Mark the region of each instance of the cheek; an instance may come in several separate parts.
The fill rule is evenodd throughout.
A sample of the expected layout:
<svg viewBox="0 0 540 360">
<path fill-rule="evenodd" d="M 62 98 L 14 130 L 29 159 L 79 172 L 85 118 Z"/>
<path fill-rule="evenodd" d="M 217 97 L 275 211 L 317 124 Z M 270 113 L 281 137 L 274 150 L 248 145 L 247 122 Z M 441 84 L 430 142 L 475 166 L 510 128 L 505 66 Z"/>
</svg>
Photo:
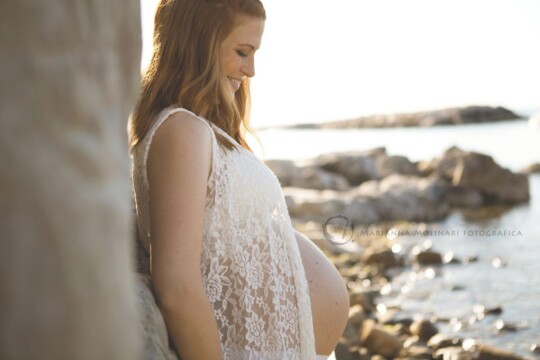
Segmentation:
<svg viewBox="0 0 540 360">
<path fill-rule="evenodd" d="M 226 75 L 236 72 L 240 69 L 241 65 L 241 61 L 239 61 L 238 57 L 233 55 L 227 55 L 229 56 L 224 56 L 222 59 L 222 68 Z"/>
</svg>

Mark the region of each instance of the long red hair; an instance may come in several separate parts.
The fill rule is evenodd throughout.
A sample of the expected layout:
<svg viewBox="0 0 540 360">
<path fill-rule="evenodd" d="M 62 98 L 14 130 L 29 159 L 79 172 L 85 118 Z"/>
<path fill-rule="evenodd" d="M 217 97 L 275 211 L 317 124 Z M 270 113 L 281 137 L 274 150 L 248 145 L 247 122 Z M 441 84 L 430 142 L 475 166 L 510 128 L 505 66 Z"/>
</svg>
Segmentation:
<svg viewBox="0 0 540 360">
<path fill-rule="evenodd" d="M 265 20 L 267 15 L 260 0 L 160 0 L 155 17 L 153 57 L 142 78 L 139 96 L 135 107 L 131 115 L 128 128 L 130 148 L 136 146 L 145 136 L 158 113 L 168 106 L 177 105 L 209 120 L 226 132 L 242 146 L 252 152 L 245 140 L 245 130 L 254 133 L 249 124 L 250 98 L 249 79 L 243 80 L 241 87 L 235 94 L 235 101 L 230 101 L 229 89 L 230 85 L 225 83 L 220 75 L 219 50 L 223 41 L 233 30 L 237 19 L 242 16 L 256 17 Z M 216 133 L 218 142 L 230 150 L 236 147 L 226 138 Z"/>
</svg>

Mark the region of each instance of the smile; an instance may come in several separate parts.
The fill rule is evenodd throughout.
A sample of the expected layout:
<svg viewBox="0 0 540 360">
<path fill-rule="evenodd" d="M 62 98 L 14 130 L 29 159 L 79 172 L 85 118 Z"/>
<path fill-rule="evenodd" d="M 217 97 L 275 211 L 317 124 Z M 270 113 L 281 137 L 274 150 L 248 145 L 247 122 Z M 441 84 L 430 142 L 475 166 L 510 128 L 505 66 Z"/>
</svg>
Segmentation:
<svg viewBox="0 0 540 360">
<path fill-rule="evenodd" d="M 229 77 L 227 77 L 232 86 L 234 90 L 235 91 L 239 90 L 242 82 L 241 80 Z"/>
</svg>

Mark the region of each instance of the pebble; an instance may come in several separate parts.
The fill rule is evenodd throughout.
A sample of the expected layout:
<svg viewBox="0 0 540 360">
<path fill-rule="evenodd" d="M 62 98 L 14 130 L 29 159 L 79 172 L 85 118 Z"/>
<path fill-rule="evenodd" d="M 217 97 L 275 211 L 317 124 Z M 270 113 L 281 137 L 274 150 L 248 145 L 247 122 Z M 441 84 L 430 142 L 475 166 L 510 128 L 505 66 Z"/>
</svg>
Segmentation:
<svg viewBox="0 0 540 360">
<path fill-rule="evenodd" d="M 410 330 L 411 334 L 418 336 L 421 341 L 427 342 L 435 335 L 439 332 L 437 327 L 431 322 L 427 320 L 417 320 L 413 322 L 410 326 Z"/>
</svg>

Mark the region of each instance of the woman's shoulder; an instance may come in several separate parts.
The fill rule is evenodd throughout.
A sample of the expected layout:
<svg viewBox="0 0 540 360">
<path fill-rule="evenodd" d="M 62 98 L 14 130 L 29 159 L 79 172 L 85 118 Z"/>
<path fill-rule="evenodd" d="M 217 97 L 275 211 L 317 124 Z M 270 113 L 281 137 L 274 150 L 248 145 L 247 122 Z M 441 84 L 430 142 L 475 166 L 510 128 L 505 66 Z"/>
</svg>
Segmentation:
<svg viewBox="0 0 540 360">
<path fill-rule="evenodd" d="M 182 162 L 184 169 L 204 167 L 209 175 L 211 165 L 212 139 L 211 130 L 205 120 L 188 111 L 175 111 L 169 113 L 163 118 L 158 118 L 158 123 L 148 144 L 147 164 L 149 173 L 154 170 L 159 171 L 164 168 L 172 166 L 176 163 Z"/>
<path fill-rule="evenodd" d="M 153 125 L 154 131 L 156 131 L 164 122 L 177 124 L 177 126 L 185 128 L 185 130 L 189 130 L 194 127 L 195 128 L 206 127 L 212 130 L 211 126 L 209 121 L 202 117 L 196 114 L 191 111 L 184 108 L 174 106 L 170 106 L 162 110 L 157 116 Z M 170 119 L 172 121 L 166 121 Z"/>
</svg>

